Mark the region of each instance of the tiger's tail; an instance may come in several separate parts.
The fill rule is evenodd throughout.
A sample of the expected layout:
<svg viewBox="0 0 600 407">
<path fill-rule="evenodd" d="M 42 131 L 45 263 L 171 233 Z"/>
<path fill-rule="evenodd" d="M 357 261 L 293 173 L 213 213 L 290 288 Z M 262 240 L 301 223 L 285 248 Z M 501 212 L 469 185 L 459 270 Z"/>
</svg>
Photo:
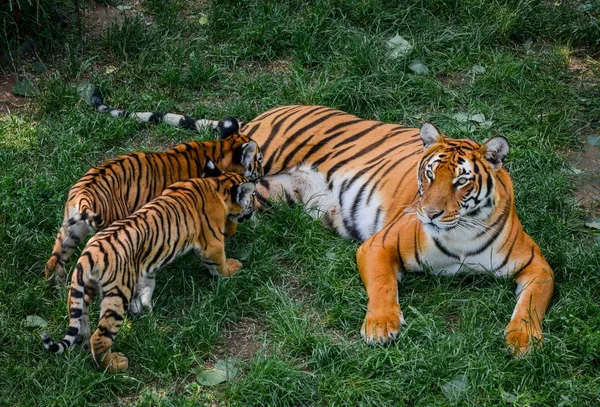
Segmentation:
<svg viewBox="0 0 600 407">
<path fill-rule="evenodd" d="M 52 254 L 46 264 L 44 272 L 46 279 L 49 279 L 52 286 L 65 282 L 65 275 L 64 266 L 76 248 L 89 232 L 97 230 L 102 221 L 101 217 L 93 212 L 84 210 L 82 213 L 77 213 L 68 218 L 63 224 L 57 235 Z"/>
<path fill-rule="evenodd" d="M 134 119 L 140 122 L 148 122 L 153 124 L 157 124 L 163 122 L 169 125 L 195 131 L 200 131 L 208 128 L 209 129 L 217 130 L 220 126 L 220 122 L 206 119 L 196 119 L 189 116 L 171 113 L 155 112 L 130 112 L 125 110 L 115 109 L 108 106 L 104 103 L 101 93 L 97 87 L 93 86 L 90 93 L 91 95 L 87 101 L 90 104 L 99 112 L 103 113 L 107 113 L 114 117 L 125 117 Z"/>
<path fill-rule="evenodd" d="M 66 334 L 62 340 L 58 342 L 54 342 L 48 332 L 44 332 L 41 336 L 44 348 L 54 353 L 62 353 L 83 337 L 81 336 L 86 336 L 86 344 L 89 339 L 90 331 L 88 317 L 88 308 L 94 294 L 94 291 L 88 277 L 90 265 L 84 266 L 83 263 L 90 261 L 87 257 L 81 259 L 73 272 L 68 299 L 69 317 L 70 315 L 69 325 Z"/>
</svg>

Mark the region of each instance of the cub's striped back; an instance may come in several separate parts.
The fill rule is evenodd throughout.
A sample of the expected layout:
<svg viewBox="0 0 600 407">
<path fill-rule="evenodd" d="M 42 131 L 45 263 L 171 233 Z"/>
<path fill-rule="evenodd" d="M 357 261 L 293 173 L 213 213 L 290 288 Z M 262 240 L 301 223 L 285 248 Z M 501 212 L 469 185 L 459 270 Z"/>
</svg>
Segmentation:
<svg viewBox="0 0 600 407">
<path fill-rule="evenodd" d="M 254 180 L 263 175 L 261 151 L 257 144 L 247 136 L 238 132 L 239 127 L 234 118 L 222 122 L 221 140 L 198 142 L 190 142 L 178 145 L 165 152 L 149 153 L 139 152 L 123 155 L 92 168 L 71 188 L 65 208 L 63 224 L 57 236 L 52 254 L 45 267 L 45 278 L 51 278 L 55 269 L 56 275 L 51 282 L 63 282 L 65 276 L 64 265 L 80 242 L 88 233 L 100 230 L 117 220 L 124 218 L 149 201 L 162 193 L 165 188 L 175 182 L 198 177 L 218 175 L 223 172 L 235 172 Z"/>
<path fill-rule="evenodd" d="M 132 302 L 149 308 L 155 284 L 155 271 L 192 248 L 198 253 L 212 274 L 228 278 L 242 267 L 240 261 L 225 258 L 225 237 L 234 234 L 238 224 L 251 216 L 254 208 L 254 184 L 240 174 L 228 173 L 214 178 L 193 179 L 173 184 L 160 196 L 145 205 L 127 218 L 117 221 L 90 239 L 78 261 L 72 276 L 69 299 L 70 324 L 64 339 L 57 343 L 52 342 L 48 334 L 43 335 L 44 348 L 60 354 L 78 340 L 89 341 L 91 332 L 88 317 L 88 307 L 97 290 L 102 298 L 99 326 L 91 339 L 92 354 L 96 365 L 115 371 L 124 371 L 127 367 L 127 358 L 121 354 L 109 352 L 111 345 L 122 323 L 126 311 Z"/>
</svg>

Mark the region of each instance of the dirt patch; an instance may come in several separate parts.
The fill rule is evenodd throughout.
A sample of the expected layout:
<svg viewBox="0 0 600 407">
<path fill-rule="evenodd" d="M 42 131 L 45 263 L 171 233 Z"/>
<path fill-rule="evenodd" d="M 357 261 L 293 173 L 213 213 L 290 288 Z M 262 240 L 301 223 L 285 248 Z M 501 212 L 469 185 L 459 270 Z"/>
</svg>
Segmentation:
<svg viewBox="0 0 600 407">
<path fill-rule="evenodd" d="M 455 88 L 463 86 L 469 82 L 470 78 L 470 74 L 467 72 L 451 72 L 447 73 L 441 73 L 437 75 L 437 78 L 444 87 L 449 88 Z"/>
<path fill-rule="evenodd" d="M 263 337 L 266 332 L 266 327 L 256 320 L 246 317 L 242 317 L 238 322 L 233 324 L 224 330 L 222 337 L 222 344 L 215 348 L 213 354 L 216 359 L 229 359 L 231 358 L 243 360 L 251 360 L 257 352 L 263 348 Z"/>
<path fill-rule="evenodd" d="M 19 97 L 12 93 L 12 87 L 17 81 L 15 75 L 10 74 L 0 76 L 0 113 L 4 114 L 8 114 L 16 111 L 21 109 L 25 107 L 25 98 Z"/>
<path fill-rule="evenodd" d="M 140 13 L 140 0 L 134 1 L 125 2 L 117 7 L 103 4 L 93 1 L 87 3 L 87 8 L 83 9 L 81 17 L 83 24 L 86 28 L 85 32 L 89 34 L 97 35 L 112 24 L 116 24 L 120 25 L 127 18 L 133 18 L 138 17 L 145 21 L 147 25 L 153 24 L 150 16 Z"/>
<path fill-rule="evenodd" d="M 590 145 L 586 143 L 583 147 L 583 150 L 579 152 L 570 152 L 567 156 L 570 162 L 572 162 L 577 173 L 574 177 L 575 187 L 573 197 L 590 216 L 595 218 L 600 217 L 600 147 Z"/>
</svg>

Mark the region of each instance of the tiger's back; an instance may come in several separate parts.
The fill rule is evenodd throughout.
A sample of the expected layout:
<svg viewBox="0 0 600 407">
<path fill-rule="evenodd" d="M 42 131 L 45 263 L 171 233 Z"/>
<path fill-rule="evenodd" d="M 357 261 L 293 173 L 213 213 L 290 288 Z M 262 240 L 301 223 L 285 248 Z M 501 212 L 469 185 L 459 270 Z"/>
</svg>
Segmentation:
<svg viewBox="0 0 600 407">
<path fill-rule="evenodd" d="M 320 106 L 285 106 L 272 109 L 246 124 L 241 130 L 258 142 L 265 157 L 264 170 L 268 176 L 261 181 L 263 188 L 258 189 L 259 196 L 281 194 L 290 201 L 302 202 L 308 206 L 318 206 L 323 222 L 340 234 L 358 240 L 364 240 L 381 229 L 388 219 L 395 216 L 407 207 L 416 198 L 417 186 L 412 170 L 419 160 L 423 148 L 418 129 L 393 124 L 361 119 L 353 115 L 331 108 Z"/>
</svg>

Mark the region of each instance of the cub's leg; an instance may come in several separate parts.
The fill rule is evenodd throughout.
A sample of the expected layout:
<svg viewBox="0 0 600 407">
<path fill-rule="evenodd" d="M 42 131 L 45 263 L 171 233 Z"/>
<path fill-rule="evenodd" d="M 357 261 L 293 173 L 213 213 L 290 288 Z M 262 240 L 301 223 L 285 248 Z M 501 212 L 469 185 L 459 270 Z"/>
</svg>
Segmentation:
<svg viewBox="0 0 600 407">
<path fill-rule="evenodd" d="M 554 288 L 554 277 L 553 272 L 536 245 L 532 247 L 530 254 L 531 262 L 515 276 L 517 301 L 511 320 L 505 329 L 507 346 L 514 356 L 518 356 L 528 353 L 535 344 L 543 342 L 541 324 L 552 297 Z"/>
<path fill-rule="evenodd" d="M 234 235 L 237 230 L 237 224 L 234 222 L 228 219 L 226 220 L 225 233 L 225 237 L 230 237 Z"/>
<path fill-rule="evenodd" d="M 150 314 L 152 311 L 152 297 L 156 284 L 155 275 L 147 275 L 142 277 L 138 280 L 136 293 L 129 306 L 129 311 L 135 316 L 141 316 L 144 310 Z"/>
<path fill-rule="evenodd" d="M 66 263 L 73 253 L 79 244 L 89 233 L 94 231 L 83 221 L 79 221 L 71 225 L 70 222 L 72 218 L 69 218 L 62 226 L 57 235 L 54 246 L 52 255 L 46 264 L 44 273 L 45 278 L 49 280 L 49 284 L 53 287 L 60 285 L 64 285 L 66 281 L 66 274 L 64 268 Z"/>
<path fill-rule="evenodd" d="M 128 366 L 128 360 L 123 353 L 115 352 L 111 352 L 110 349 L 115 337 L 123 323 L 126 305 L 123 303 L 130 298 L 124 298 L 122 292 L 115 290 L 105 293 L 101 303 L 101 317 L 97 329 L 91 338 L 91 349 L 93 358 L 96 365 L 102 369 L 106 369 L 111 372 L 123 372 L 127 370 Z"/>
<path fill-rule="evenodd" d="M 206 249 L 196 249 L 197 252 L 210 272 L 214 276 L 229 277 L 236 273 L 242 266 L 242 263 L 236 259 L 226 258 L 224 246 L 224 242 L 219 242 Z"/>
<path fill-rule="evenodd" d="M 367 313 L 361 328 L 361 335 L 368 343 L 385 343 L 397 336 L 401 324 L 405 324 L 398 301 L 398 283 L 397 279 L 401 276 L 399 272 L 399 261 L 395 245 L 391 251 L 389 246 L 384 247 L 380 232 L 360 245 L 357 254 L 357 262 L 360 275 L 368 295 Z"/>
</svg>

